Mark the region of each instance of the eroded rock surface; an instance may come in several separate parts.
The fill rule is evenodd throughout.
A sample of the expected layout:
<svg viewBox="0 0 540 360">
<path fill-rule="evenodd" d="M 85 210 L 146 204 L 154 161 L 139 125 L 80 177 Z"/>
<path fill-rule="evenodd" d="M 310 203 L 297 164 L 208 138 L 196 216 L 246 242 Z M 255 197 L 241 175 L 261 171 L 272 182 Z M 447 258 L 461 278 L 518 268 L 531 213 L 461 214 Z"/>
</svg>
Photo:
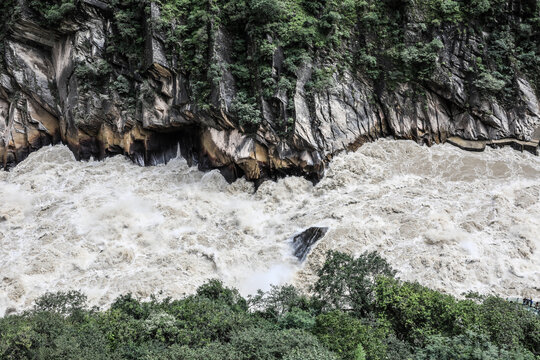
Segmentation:
<svg viewBox="0 0 540 360">
<path fill-rule="evenodd" d="M 189 162 L 204 168 L 219 168 L 230 179 L 245 175 L 249 179 L 255 180 L 286 174 L 299 174 L 316 180 L 322 175 L 326 161 L 339 151 L 354 149 L 368 141 L 387 136 L 428 144 L 450 142 L 466 149 L 481 150 L 487 145 L 512 145 L 521 150 L 537 151 L 540 137 L 540 111 L 536 92 L 526 78 L 516 78 L 517 100 L 512 106 L 504 105 L 491 98 L 484 97 L 467 86 L 467 70 L 478 53 L 483 39 L 458 33 L 444 34 L 440 37 L 443 46 L 438 55 L 440 65 L 431 80 L 422 85 L 422 96 L 408 84 L 379 88 L 360 74 L 334 74 L 326 88 L 315 93 L 305 90 L 312 75 L 314 64 L 306 64 L 298 69 L 294 100 L 294 130 L 284 137 L 275 127 L 276 119 L 286 120 L 292 115 L 286 108 L 287 94 L 276 93 L 271 103 L 261 98 L 262 121 L 255 130 L 246 131 L 234 118 L 232 107 L 237 91 L 234 77 L 230 71 L 230 45 L 226 32 L 218 27 L 213 28 L 211 54 L 221 73 L 211 90 L 211 110 L 203 109 L 193 101 L 190 81 L 184 74 L 174 70 L 174 60 L 165 51 L 161 35 L 146 25 L 145 70 L 132 73 L 122 60 L 106 57 L 107 39 L 111 30 L 107 3 L 96 1 L 82 1 L 81 12 L 75 19 L 52 30 L 42 28 L 23 4 L 21 15 L 6 38 L 3 51 L 4 67 L 0 69 L 0 161 L 4 168 L 12 167 L 41 146 L 60 142 L 67 143 L 78 159 L 99 158 L 114 154 L 125 154 L 141 165 L 166 162 L 180 150 Z M 274 72 L 279 72 L 283 57 L 278 48 L 274 56 Z M 150 18 L 159 17 L 159 8 L 152 3 Z"/>
</svg>

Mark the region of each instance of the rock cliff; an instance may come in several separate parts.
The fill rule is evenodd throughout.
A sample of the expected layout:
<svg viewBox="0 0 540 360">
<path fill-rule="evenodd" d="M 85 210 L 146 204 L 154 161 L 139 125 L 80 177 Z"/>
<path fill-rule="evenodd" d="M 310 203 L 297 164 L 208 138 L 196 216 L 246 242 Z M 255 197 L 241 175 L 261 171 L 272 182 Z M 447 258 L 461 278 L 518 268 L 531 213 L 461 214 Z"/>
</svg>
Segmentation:
<svg viewBox="0 0 540 360">
<path fill-rule="evenodd" d="M 289 91 L 276 90 L 268 96 L 257 96 L 255 104 L 262 120 L 255 125 L 241 122 L 237 103 L 240 88 L 238 76 L 231 70 L 235 64 L 233 36 L 225 26 L 210 22 L 205 31 L 211 36 L 206 37 L 208 66 L 217 70 L 210 81 L 207 107 L 194 100 L 194 79 L 177 64 L 182 60 L 169 53 L 165 32 L 152 24 L 162 18 L 160 2 L 146 3 L 146 11 L 139 24 L 144 42 L 139 54 L 141 65 L 135 66 L 121 53 L 110 51 L 113 36 L 123 41 L 114 22 L 116 10 L 111 2 L 96 0 L 75 1 L 76 11 L 54 23 L 44 23 L 29 1 L 6 1 L 3 11 L 11 13 L 3 31 L 0 66 L 0 160 L 5 169 L 13 166 L 44 145 L 65 142 L 79 159 L 98 158 L 123 153 L 143 166 L 166 162 L 179 151 L 191 162 L 203 168 L 219 168 L 230 179 L 243 175 L 254 180 L 286 174 L 298 174 L 314 179 L 321 177 L 326 161 L 338 152 L 355 148 L 380 137 L 392 136 L 399 139 L 411 139 L 428 145 L 449 141 L 466 149 L 481 150 L 487 144 L 506 144 L 536 152 L 540 135 L 540 112 L 536 84 L 523 72 L 515 71 L 509 83 L 514 92 L 510 102 L 481 91 L 478 77 L 471 76 L 471 69 L 478 67 L 478 59 L 484 57 L 490 34 L 458 30 L 459 26 L 442 26 L 431 36 L 437 40 L 433 71 L 419 81 L 397 81 L 391 87 L 385 78 L 373 79 L 357 68 L 347 68 L 331 72 L 316 92 L 312 88 L 313 78 L 324 62 L 322 55 L 305 60 L 294 70 L 295 82 Z M 423 36 L 415 26 L 425 22 L 409 8 L 401 11 L 409 18 L 402 20 L 405 48 Z M 280 45 L 272 49 L 271 77 L 279 79 L 287 58 Z M 355 42 L 349 41 L 347 46 L 353 50 Z M 537 27 L 532 29 L 533 43 L 535 34 Z M 289 124 L 284 132 L 282 123 Z M 540 70 L 531 64 L 533 72 Z M 264 83 L 256 85 L 264 90 Z"/>
</svg>

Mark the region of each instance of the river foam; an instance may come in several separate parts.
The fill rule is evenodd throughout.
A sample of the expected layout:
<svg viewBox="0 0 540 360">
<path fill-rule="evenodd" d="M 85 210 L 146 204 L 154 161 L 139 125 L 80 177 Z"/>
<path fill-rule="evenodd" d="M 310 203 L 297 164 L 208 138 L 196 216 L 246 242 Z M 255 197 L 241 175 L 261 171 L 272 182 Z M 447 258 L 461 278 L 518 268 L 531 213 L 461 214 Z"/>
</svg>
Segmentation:
<svg viewBox="0 0 540 360">
<path fill-rule="evenodd" d="M 334 158 L 323 180 L 315 186 L 300 177 L 288 177 L 277 182 L 264 182 L 255 193 L 253 184 L 241 179 L 229 185 L 217 171 L 202 173 L 180 158 L 156 167 L 140 167 L 120 156 L 101 161 L 77 162 L 65 146 L 46 147 L 36 152 L 10 172 L 0 173 L 0 316 L 8 308 L 23 309 L 30 306 L 35 298 L 47 291 L 78 289 L 86 293 L 92 305 L 105 306 L 118 295 L 128 292 L 144 297 L 162 290 L 163 294 L 178 297 L 188 294 L 207 279 L 217 277 L 247 294 L 275 283 L 291 282 L 303 287 L 312 282 L 314 269 L 323 261 L 326 250 L 337 249 L 357 254 L 367 250 L 377 250 L 397 269 L 402 280 L 415 280 L 430 287 L 458 295 L 466 291 L 540 297 L 540 158 L 506 148 L 478 153 L 465 152 L 448 145 L 424 147 L 408 141 L 382 140 L 362 146 L 357 152 L 339 155 Z M 297 264 L 289 240 L 292 235 L 311 226 L 326 226 L 330 229 L 303 264 Z"/>
</svg>

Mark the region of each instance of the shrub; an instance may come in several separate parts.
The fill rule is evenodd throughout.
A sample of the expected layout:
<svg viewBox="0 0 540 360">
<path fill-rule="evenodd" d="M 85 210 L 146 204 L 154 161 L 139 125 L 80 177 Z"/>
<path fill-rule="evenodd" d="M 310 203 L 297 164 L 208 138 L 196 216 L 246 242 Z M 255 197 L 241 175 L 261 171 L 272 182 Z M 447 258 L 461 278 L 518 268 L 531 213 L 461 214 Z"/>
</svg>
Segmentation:
<svg viewBox="0 0 540 360">
<path fill-rule="evenodd" d="M 66 18 L 73 15 L 77 9 L 76 4 L 76 0 L 31 0 L 29 3 L 30 8 L 36 11 L 37 14 L 41 20 L 45 25 L 51 26 L 56 24 Z"/>
<path fill-rule="evenodd" d="M 486 72 L 482 72 L 474 82 L 475 86 L 480 89 L 492 92 L 497 92 L 502 90 L 506 85 L 505 81 L 501 79 L 501 74 L 497 72 L 491 73 Z"/>
<path fill-rule="evenodd" d="M 482 334 L 471 331 L 468 331 L 464 334 L 451 337 L 446 337 L 439 335 L 433 335 L 428 337 L 426 346 L 418 351 L 413 359 L 420 360 L 438 359 L 441 360 L 479 360 L 488 359 L 527 360 L 534 360 L 534 356 L 527 351 L 513 350 L 508 350 L 501 348 L 490 342 L 488 337 Z"/>
<path fill-rule="evenodd" d="M 309 333 L 298 329 L 284 330 L 280 330 L 270 327 L 255 327 L 248 328 L 237 333 L 231 339 L 231 345 L 239 355 L 238 360 L 244 359 L 247 360 L 256 359 L 265 360 L 285 358 L 289 355 L 293 356 L 297 352 L 304 352 L 307 348 L 310 351 L 315 351 L 321 348 L 317 338 Z"/>
<path fill-rule="evenodd" d="M 374 252 L 365 252 L 356 259 L 349 255 L 340 252 L 330 251 L 323 266 L 317 272 L 318 279 L 313 288 L 315 294 L 315 298 L 321 303 L 324 309 L 337 309 L 346 311 L 350 311 L 363 317 L 373 310 L 374 294 L 376 279 L 381 276 L 394 276 L 395 272 L 383 257 Z"/>
<path fill-rule="evenodd" d="M 244 93 L 239 93 L 236 98 L 232 104 L 231 109 L 232 112 L 235 116 L 240 126 L 249 126 L 253 127 L 261 123 L 261 113 L 258 107 L 254 98 L 250 98 Z"/>
<path fill-rule="evenodd" d="M 212 279 L 207 282 L 198 288 L 196 292 L 197 296 L 202 297 L 222 303 L 228 306 L 232 309 L 238 311 L 247 311 L 247 301 L 239 294 L 238 290 L 230 288 L 225 287 L 221 281 L 216 279 Z"/>
<path fill-rule="evenodd" d="M 175 359 L 188 360 L 237 360 L 241 355 L 236 352 L 229 344 L 222 344 L 218 342 L 213 342 L 203 347 L 197 348 L 191 348 L 187 346 L 181 346 L 175 345 L 160 353 L 153 356 L 152 360 L 171 360 Z"/>
<path fill-rule="evenodd" d="M 260 312 L 264 317 L 275 320 L 279 319 L 291 311 L 296 310 L 309 310 L 311 306 L 310 301 L 307 297 L 299 292 L 294 286 L 288 285 L 282 286 L 272 286 L 270 291 L 264 292 L 259 290 L 257 294 L 249 297 L 249 305 L 252 310 Z"/>
<path fill-rule="evenodd" d="M 526 348 L 536 356 L 540 356 L 540 316 L 528 311 L 521 306 L 513 303 L 508 302 L 503 299 L 496 297 L 489 297 L 485 299 L 480 307 L 480 326 L 482 330 L 489 334 L 490 339 L 494 344 L 512 349 Z"/>
<path fill-rule="evenodd" d="M 260 21 L 268 22 L 272 22 L 279 21 L 284 14 L 284 3 L 280 0 L 252 0 L 250 2 L 251 14 L 254 19 L 258 19 Z"/>
<path fill-rule="evenodd" d="M 125 76 L 121 75 L 119 75 L 116 80 L 116 81 L 113 82 L 112 87 L 118 94 L 124 97 L 126 97 L 131 93 L 130 84 L 128 80 Z"/>
<path fill-rule="evenodd" d="M 328 254 L 328 260 L 321 271 L 324 276 L 338 275 L 340 269 L 355 280 L 343 286 L 327 286 L 338 299 L 334 303 L 343 304 L 351 293 L 350 288 L 366 282 L 372 288 L 370 310 L 364 314 L 347 305 L 341 310 L 324 304 L 317 293 L 316 299 L 303 295 L 293 286 L 274 287 L 271 291 L 251 297 L 248 302 L 234 289 L 226 288 L 219 280 L 212 280 L 201 286 L 194 295 L 178 300 L 152 298 L 148 301 L 140 301 L 129 294 L 121 296 L 105 312 L 86 308 L 86 297 L 77 291 L 48 293 L 36 301 L 33 309 L 24 313 L 0 318 L 0 358 L 12 360 L 33 359 L 80 359 L 91 360 L 114 359 L 190 360 L 283 359 L 291 360 L 382 359 L 498 359 L 533 360 L 540 355 L 540 317 L 519 305 L 494 297 L 484 298 L 470 294 L 475 300 L 460 300 L 413 283 L 404 283 L 392 278 L 374 276 L 382 272 L 392 273 L 383 260 L 372 253 L 367 253 L 356 259 L 344 254 L 334 252 Z M 337 284 L 343 284 L 344 279 L 337 279 Z"/>
<path fill-rule="evenodd" d="M 193 346 L 201 346 L 213 341 L 228 341 L 235 330 L 249 325 L 252 321 L 248 315 L 244 312 L 240 313 L 235 309 L 221 302 L 198 296 L 192 296 L 185 299 L 172 302 L 168 308 L 167 312 L 176 318 L 179 331 L 175 342 L 181 344 Z"/>
<path fill-rule="evenodd" d="M 315 347 L 310 347 L 302 349 L 296 349 L 291 351 L 283 357 L 283 360 L 337 360 L 340 358 L 330 351 L 326 349 L 319 347 L 313 346 Z M 363 360 L 361 359 L 354 359 L 357 360 Z"/>
<path fill-rule="evenodd" d="M 457 301 L 454 297 L 440 293 L 422 286 L 416 283 L 401 283 L 391 278 L 379 278 L 376 287 L 377 309 L 382 312 L 391 323 L 395 331 L 416 344 L 421 343 L 425 337 L 434 334 L 441 334 L 450 335 L 458 333 L 478 322 L 478 306 L 470 300 Z"/>
<path fill-rule="evenodd" d="M 43 295 L 35 301 L 34 310 L 37 312 L 50 312 L 65 315 L 70 315 L 77 311 L 80 311 L 86 308 L 87 296 L 78 291 L 66 291 L 68 292 L 47 293 Z"/>
<path fill-rule="evenodd" d="M 279 318 L 278 323 L 281 328 L 290 329 L 292 328 L 301 329 L 309 331 L 313 328 L 316 322 L 315 317 L 312 313 L 295 307 L 289 311 Z"/>
<path fill-rule="evenodd" d="M 342 357 L 344 359 L 349 359 L 353 360 L 362 356 L 359 354 L 365 354 L 367 359 L 384 359 L 386 351 L 384 343 L 385 333 L 383 329 L 379 329 L 365 325 L 362 321 L 340 311 L 330 311 L 332 312 L 322 314 L 317 317 L 315 326 L 313 332 L 326 347 Z"/>
<path fill-rule="evenodd" d="M 0 319 L 0 358 L 8 360 L 17 360 L 30 358 L 32 351 L 32 347 L 35 346 L 36 339 L 38 335 L 33 329 L 31 320 L 24 317 L 16 316 L 9 316 L 4 318 Z"/>
</svg>

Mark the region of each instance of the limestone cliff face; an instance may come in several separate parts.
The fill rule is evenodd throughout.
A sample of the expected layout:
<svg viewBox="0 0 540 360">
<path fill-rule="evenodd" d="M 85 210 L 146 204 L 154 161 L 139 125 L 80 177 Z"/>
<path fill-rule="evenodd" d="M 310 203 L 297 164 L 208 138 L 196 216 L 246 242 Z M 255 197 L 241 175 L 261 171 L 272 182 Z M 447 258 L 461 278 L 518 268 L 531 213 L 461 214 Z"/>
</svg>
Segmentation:
<svg viewBox="0 0 540 360">
<path fill-rule="evenodd" d="M 272 99 L 260 99 L 263 120 L 256 130 L 248 132 L 235 121 L 231 108 L 237 89 L 234 76 L 229 71 L 231 61 L 228 37 L 223 29 L 213 29 L 211 49 L 213 58 L 220 68 L 220 79 L 212 84 L 210 110 L 203 110 L 193 101 L 190 81 L 183 73 L 174 70 L 173 59 L 165 52 L 161 35 L 145 27 L 145 65 L 143 71 L 131 72 L 123 61 L 106 55 L 107 40 L 111 32 L 109 4 L 96 0 L 83 0 L 77 17 L 52 29 L 40 26 L 32 13 L 21 0 L 21 14 L 5 39 L 2 56 L 4 64 L 0 69 L 0 161 L 5 168 L 11 167 L 42 146 L 60 142 L 66 143 L 79 159 L 100 158 L 115 154 L 125 154 L 141 165 L 150 165 L 168 161 L 179 149 L 187 159 L 203 168 L 220 168 L 229 179 L 244 175 L 250 179 L 259 179 L 284 174 L 298 174 L 316 179 L 321 176 L 326 161 L 339 151 L 356 148 L 365 142 L 387 136 L 430 144 L 450 141 L 465 148 L 481 149 L 487 144 L 510 143 L 519 148 L 537 151 L 540 134 L 540 111 L 536 92 L 525 77 L 517 77 L 516 84 L 518 93 L 514 104 L 504 106 L 492 98 L 487 98 L 467 86 L 467 70 L 478 54 L 483 39 L 456 33 L 440 36 L 443 46 L 438 53 L 439 66 L 430 81 L 424 82 L 421 100 L 407 83 L 393 88 L 381 86 L 349 72 L 333 76 L 324 90 L 313 93 L 305 90 L 315 65 L 308 63 L 298 69 L 294 99 L 294 130 L 286 136 L 277 134 L 276 119 L 288 116 L 286 94 L 277 93 Z M 115 81 L 115 86 L 100 86 L 100 69 L 106 65 L 110 70 L 106 75 Z M 283 60 L 278 48 L 274 57 L 274 70 L 278 72 Z M 150 18 L 159 16 L 159 8 L 152 3 Z M 135 95 L 126 96 L 125 86 Z"/>
</svg>

